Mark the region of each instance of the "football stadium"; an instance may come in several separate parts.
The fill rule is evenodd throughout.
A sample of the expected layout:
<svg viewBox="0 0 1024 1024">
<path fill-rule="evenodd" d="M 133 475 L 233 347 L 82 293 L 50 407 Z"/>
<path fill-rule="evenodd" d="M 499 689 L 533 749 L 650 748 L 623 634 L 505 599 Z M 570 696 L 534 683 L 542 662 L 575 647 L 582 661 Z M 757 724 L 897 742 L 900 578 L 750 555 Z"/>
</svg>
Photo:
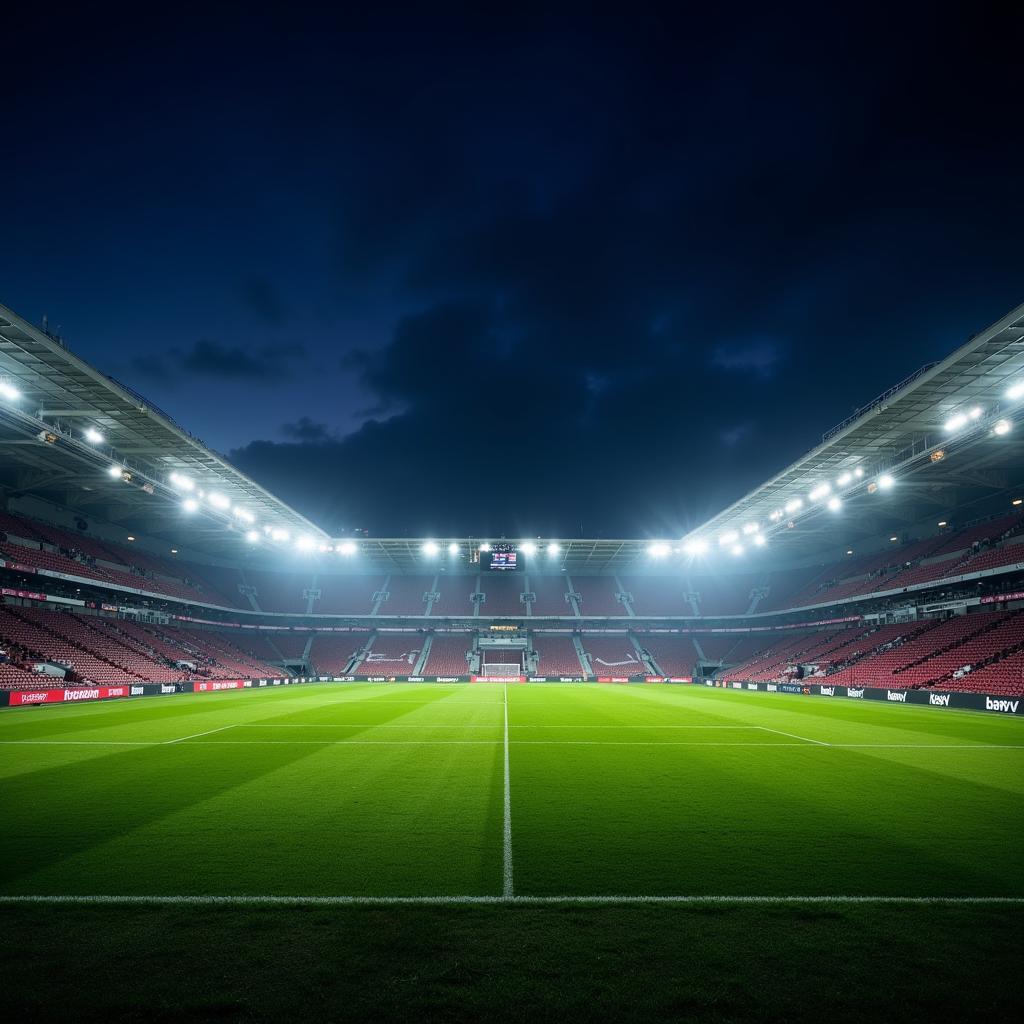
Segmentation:
<svg viewBox="0 0 1024 1024">
<path fill-rule="evenodd" d="M 248 477 L 143 396 L 90 365 L 52 333 L 0 307 L 0 577 L 0 800 L 5 1003 L 26 1020 L 67 1005 L 72 1019 L 287 1018 L 300 991 L 308 1012 L 369 1017 L 400 1012 L 459 1019 L 571 1016 L 860 1019 L 873 1016 L 1011 1018 L 1019 1007 L 1024 838 L 1024 305 L 858 408 L 805 454 L 683 537 L 334 537 Z"/>
</svg>

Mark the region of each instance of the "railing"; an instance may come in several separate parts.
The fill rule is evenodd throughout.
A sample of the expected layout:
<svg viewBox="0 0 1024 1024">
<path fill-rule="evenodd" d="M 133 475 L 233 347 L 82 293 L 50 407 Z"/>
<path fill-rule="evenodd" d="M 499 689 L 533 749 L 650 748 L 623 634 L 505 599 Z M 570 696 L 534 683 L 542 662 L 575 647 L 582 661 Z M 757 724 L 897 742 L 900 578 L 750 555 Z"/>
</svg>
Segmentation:
<svg viewBox="0 0 1024 1024">
<path fill-rule="evenodd" d="M 902 381 L 868 403 L 858 409 L 839 424 L 822 434 L 822 442 L 828 441 L 867 413 L 881 405 L 891 397 L 902 390 L 938 364 L 937 360 L 926 364 Z"/>
</svg>

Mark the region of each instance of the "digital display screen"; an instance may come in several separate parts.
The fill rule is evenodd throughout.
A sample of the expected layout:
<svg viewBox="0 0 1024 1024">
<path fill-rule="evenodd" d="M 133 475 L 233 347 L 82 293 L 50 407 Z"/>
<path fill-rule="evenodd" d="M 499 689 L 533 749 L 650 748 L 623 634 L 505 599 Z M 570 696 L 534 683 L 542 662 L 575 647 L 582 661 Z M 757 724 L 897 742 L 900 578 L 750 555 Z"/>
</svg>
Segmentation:
<svg viewBox="0 0 1024 1024">
<path fill-rule="evenodd" d="M 488 569 L 502 571 L 515 570 L 518 568 L 517 561 L 517 551 L 494 551 L 490 553 L 488 565 Z"/>
</svg>

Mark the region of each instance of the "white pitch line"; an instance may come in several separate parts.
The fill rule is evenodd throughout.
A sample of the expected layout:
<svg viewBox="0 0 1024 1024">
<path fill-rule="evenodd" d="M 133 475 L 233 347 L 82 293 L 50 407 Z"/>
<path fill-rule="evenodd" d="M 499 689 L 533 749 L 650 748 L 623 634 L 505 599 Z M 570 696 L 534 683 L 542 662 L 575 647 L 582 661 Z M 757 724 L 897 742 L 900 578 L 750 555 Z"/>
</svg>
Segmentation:
<svg viewBox="0 0 1024 1024">
<path fill-rule="evenodd" d="M 812 743 L 822 749 L 858 749 L 869 748 L 914 750 L 949 749 L 972 750 L 1024 750 L 1024 744 L 827 744 L 814 741 L 785 743 L 781 742 L 701 741 L 675 741 L 523 740 L 509 739 L 509 745 L 571 745 L 673 747 L 745 747 L 807 749 Z M 503 740 L 373 740 L 343 739 L 339 740 L 211 740 L 202 745 L 305 745 L 330 746 L 393 745 L 408 746 L 431 745 L 477 745 L 492 746 L 501 744 Z M 153 746 L 175 744 L 194 737 L 186 737 L 168 741 L 46 740 L 0 740 L 0 745 L 42 745 Z M 245 728 L 237 725 L 223 728 Z"/>
<path fill-rule="evenodd" d="M 829 743 L 822 741 L 812 739 L 802 736 L 763 726 L 758 726 L 759 729 L 773 733 L 804 741 L 805 743 L 814 744 L 822 746 L 832 746 Z"/>
<path fill-rule="evenodd" d="M 507 684 L 504 684 L 504 802 L 503 825 L 503 897 L 510 900 L 514 894 L 513 879 L 511 810 L 510 791 L 509 726 L 508 717 Z"/>
<path fill-rule="evenodd" d="M 236 727 L 237 722 L 232 724 L 174 739 L 170 740 L 164 741 L 165 744 L 174 744 L 204 736 L 220 732 Z"/>
<path fill-rule="evenodd" d="M 614 905 L 650 904 L 683 905 L 717 904 L 740 905 L 861 904 L 876 905 L 1024 905 L 1024 896 L 921 896 L 775 895 L 588 895 L 516 896 L 478 895 L 457 896 L 330 896 L 238 895 L 34 895 L 0 895 L 0 905 L 24 904 L 133 905 L 337 906 L 463 905 L 470 904 L 531 906 L 569 904 Z"/>
</svg>

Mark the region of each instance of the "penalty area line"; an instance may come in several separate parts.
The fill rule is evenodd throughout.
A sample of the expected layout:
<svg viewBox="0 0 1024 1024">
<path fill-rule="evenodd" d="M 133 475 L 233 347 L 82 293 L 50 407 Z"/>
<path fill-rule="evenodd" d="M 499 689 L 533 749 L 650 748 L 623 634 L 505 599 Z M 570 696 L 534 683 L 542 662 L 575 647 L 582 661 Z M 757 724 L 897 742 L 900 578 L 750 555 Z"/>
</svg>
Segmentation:
<svg viewBox="0 0 1024 1024">
<path fill-rule="evenodd" d="M 0 895 L 0 905 L 34 904 L 55 905 L 285 906 L 386 906 L 507 905 L 530 906 L 586 904 L 595 905 L 643 905 L 647 904 L 686 905 L 716 904 L 739 905 L 863 904 L 870 905 L 1024 905 L 1024 896 L 916 896 L 838 895 L 583 895 L 530 896 L 526 895 L 404 896 L 174 895 L 98 895 Z"/>
</svg>

